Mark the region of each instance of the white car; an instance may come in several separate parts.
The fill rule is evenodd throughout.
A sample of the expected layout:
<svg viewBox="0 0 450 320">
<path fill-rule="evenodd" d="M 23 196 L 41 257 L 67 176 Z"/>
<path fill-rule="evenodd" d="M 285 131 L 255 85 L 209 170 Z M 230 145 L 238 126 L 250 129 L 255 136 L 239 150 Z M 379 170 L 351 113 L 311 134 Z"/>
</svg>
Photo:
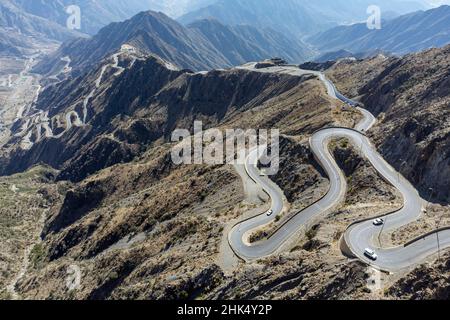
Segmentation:
<svg viewBox="0 0 450 320">
<path fill-rule="evenodd" d="M 376 219 L 373 221 L 373 223 L 375 226 L 380 226 L 384 224 L 384 220 L 380 218 Z"/>
<path fill-rule="evenodd" d="M 273 214 L 273 210 L 272 209 L 267 212 L 267 216 L 269 217 Z"/>
<path fill-rule="evenodd" d="M 378 257 L 376 253 L 371 249 L 367 248 L 366 250 L 365 248 L 364 255 L 366 256 L 372 260 L 374 261 L 377 260 Z"/>
</svg>

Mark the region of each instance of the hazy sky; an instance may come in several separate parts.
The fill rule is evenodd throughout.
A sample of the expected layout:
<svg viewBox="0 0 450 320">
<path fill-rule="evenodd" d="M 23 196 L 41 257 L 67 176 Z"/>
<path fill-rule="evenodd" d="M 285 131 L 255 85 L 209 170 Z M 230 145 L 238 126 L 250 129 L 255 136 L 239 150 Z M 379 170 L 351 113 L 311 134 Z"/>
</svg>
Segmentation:
<svg viewBox="0 0 450 320">
<path fill-rule="evenodd" d="M 424 2 L 434 6 L 437 6 L 445 4 L 450 4 L 450 0 L 421 0 Z"/>
</svg>

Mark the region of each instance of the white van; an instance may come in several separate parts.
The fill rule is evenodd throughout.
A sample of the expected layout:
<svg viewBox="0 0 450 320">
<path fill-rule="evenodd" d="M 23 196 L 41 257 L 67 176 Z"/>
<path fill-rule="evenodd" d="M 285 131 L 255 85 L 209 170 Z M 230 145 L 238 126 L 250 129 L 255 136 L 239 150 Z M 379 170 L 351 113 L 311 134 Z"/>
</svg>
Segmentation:
<svg viewBox="0 0 450 320">
<path fill-rule="evenodd" d="M 365 248 L 364 255 L 366 256 L 372 260 L 374 261 L 377 260 L 378 257 L 376 253 L 371 249 L 367 248 L 366 250 Z"/>
</svg>

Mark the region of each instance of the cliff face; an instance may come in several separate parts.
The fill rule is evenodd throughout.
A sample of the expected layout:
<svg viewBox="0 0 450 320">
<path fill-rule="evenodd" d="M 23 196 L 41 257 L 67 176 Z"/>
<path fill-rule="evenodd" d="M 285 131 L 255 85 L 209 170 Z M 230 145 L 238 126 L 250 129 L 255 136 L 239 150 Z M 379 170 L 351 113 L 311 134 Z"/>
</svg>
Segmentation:
<svg viewBox="0 0 450 320">
<path fill-rule="evenodd" d="M 450 123 L 450 46 L 440 49 L 433 49 L 417 54 L 408 55 L 402 58 L 386 58 L 381 56 L 371 59 L 338 63 L 328 71 L 329 75 L 338 85 L 339 89 L 353 97 L 358 96 L 368 109 L 378 116 L 378 122 L 371 132 L 371 136 L 386 159 L 414 183 L 421 193 L 423 197 L 427 199 L 431 196 L 433 200 L 448 203 L 450 199 Z"/>
<path fill-rule="evenodd" d="M 378 126 L 373 130 L 373 135 L 381 151 L 390 163 L 394 164 L 421 190 L 423 197 L 429 197 L 433 192 L 433 199 L 449 202 L 450 198 L 450 54 L 450 46 L 443 49 L 436 49 L 392 61 L 384 70 L 361 90 L 364 94 L 363 103 L 374 113 L 380 115 L 381 120 Z"/>
</svg>

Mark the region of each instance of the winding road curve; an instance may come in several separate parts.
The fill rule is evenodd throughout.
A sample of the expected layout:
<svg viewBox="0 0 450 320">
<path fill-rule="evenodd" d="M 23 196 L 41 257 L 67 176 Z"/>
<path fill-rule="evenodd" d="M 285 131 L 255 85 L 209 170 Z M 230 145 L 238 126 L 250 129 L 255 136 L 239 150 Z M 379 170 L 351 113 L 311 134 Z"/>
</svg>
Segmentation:
<svg viewBox="0 0 450 320">
<path fill-rule="evenodd" d="M 105 60 L 113 60 L 113 62 L 103 65 L 98 76 L 95 80 L 95 86 L 83 100 L 81 115 L 75 110 L 71 110 L 60 116 L 65 122 L 64 130 L 58 134 L 54 134 L 51 123 L 53 119 L 48 119 L 48 112 L 44 114 L 41 110 L 33 114 L 28 115 L 19 132 L 15 134 L 16 137 L 21 138 L 20 147 L 25 150 L 29 149 L 43 138 L 52 138 L 59 139 L 70 130 L 74 127 L 81 127 L 87 124 L 89 104 L 102 84 L 105 72 L 109 67 L 117 71 L 113 75 L 115 78 L 125 71 L 125 68 L 119 65 L 119 56 L 126 52 L 133 53 L 135 49 L 129 45 L 124 45 L 120 50 Z M 39 84 L 33 103 L 28 105 L 22 106 L 19 110 L 16 117 L 16 121 L 21 119 L 29 112 L 25 110 L 26 107 L 31 108 L 37 101 L 42 88 Z M 53 79 L 58 80 L 59 75 L 71 72 L 70 62 L 72 61 L 68 55 L 60 60 L 66 63 L 64 66 L 57 74 L 49 77 Z M 24 70 L 20 74 L 21 78 L 25 78 L 28 71 L 31 67 L 34 60 L 31 58 L 27 63 Z M 132 66 L 138 58 L 134 56 L 129 68 Z"/>
<path fill-rule="evenodd" d="M 267 178 L 262 177 L 257 167 L 257 161 L 264 150 L 254 149 L 248 156 L 246 166 L 247 173 L 252 180 L 259 185 L 271 197 L 273 214 L 269 217 L 265 213 L 241 222 L 232 228 L 228 236 L 229 243 L 234 252 L 241 258 L 245 260 L 253 260 L 268 256 L 274 253 L 293 236 L 299 231 L 307 229 L 317 219 L 322 217 L 338 206 L 344 201 L 347 187 L 344 175 L 329 151 L 328 144 L 333 138 L 348 138 L 352 144 L 361 148 L 361 152 L 378 172 L 401 193 L 404 199 L 404 204 L 403 208 L 385 217 L 386 222 L 383 231 L 388 232 L 399 228 L 420 218 L 426 203 L 407 179 L 398 174 L 381 156 L 364 133 L 370 129 L 376 122 L 375 118 L 368 110 L 357 107 L 363 113 L 363 118 L 354 129 L 344 128 L 329 128 L 318 131 L 310 139 L 310 147 L 316 159 L 326 172 L 330 182 L 329 191 L 322 199 L 298 213 L 284 224 L 268 239 L 254 244 L 248 244 L 245 240 L 252 231 L 273 221 L 283 210 L 283 194 L 269 182 Z M 408 245 L 391 248 L 379 248 L 377 239 L 382 231 L 381 227 L 374 226 L 371 219 L 364 222 L 354 224 L 347 229 L 343 239 L 355 257 L 382 270 L 393 272 L 421 263 L 427 257 L 436 253 L 440 249 L 450 247 L 450 230 L 435 232 Z M 356 103 L 340 94 L 333 84 L 321 72 L 302 70 L 294 66 L 275 67 L 263 69 L 254 69 L 254 64 L 249 64 L 239 68 L 261 72 L 285 73 L 298 76 L 306 74 L 314 74 L 324 83 L 330 96 L 356 107 Z M 372 261 L 363 254 L 366 248 L 374 249 L 378 256 L 377 261 Z"/>
</svg>

